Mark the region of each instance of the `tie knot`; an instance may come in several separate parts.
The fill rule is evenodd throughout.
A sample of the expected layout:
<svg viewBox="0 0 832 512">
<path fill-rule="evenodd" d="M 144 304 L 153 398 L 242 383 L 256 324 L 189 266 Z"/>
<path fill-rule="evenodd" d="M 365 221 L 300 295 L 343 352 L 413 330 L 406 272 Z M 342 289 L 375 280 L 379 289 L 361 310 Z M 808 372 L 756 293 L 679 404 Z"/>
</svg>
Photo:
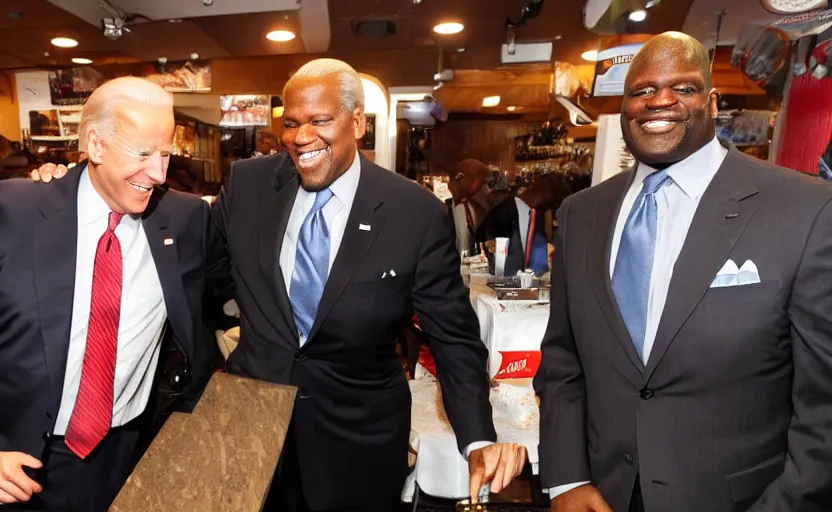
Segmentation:
<svg viewBox="0 0 832 512">
<path fill-rule="evenodd" d="M 644 185 L 642 191 L 642 195 L 651 195 L 656 193 L 668 180 L 669 176 L 666 170 L 662 170 L 654 173 L 646 177 L 644 181 Z"/>
<path fill-rule="evenodd" d="M 331 190 L 328 188 L 317 192 L 314 204 L 310 214 L 315 214 L 326 205 L 328 201 L 332 198 L 333 194 Z"/>
<path fill-rule="evenodd" d="M 124 214 L 115 213 L 110 211 L 108 219 L 108 231 L 114 231 L 119 224 Z"/>
</svg>

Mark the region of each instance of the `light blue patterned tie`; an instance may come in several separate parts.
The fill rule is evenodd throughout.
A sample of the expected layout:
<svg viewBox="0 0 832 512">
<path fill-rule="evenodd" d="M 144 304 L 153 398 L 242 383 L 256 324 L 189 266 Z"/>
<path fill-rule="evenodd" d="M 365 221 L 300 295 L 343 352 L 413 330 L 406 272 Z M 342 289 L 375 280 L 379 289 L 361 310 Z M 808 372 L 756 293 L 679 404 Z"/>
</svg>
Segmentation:
<svg viewBox="0 0 832 512">
<path fill-rule="evenodd" d="M 330 234 L 321 210 L 334 195 L 328 188 L 317 192 L 314 205 L 307 215 L 301 227 L 298 238 L 295 264 L 290 286 L 290 299 L 297 328 L 302 337 L 301 344 L 306 341 L 313 326 L 328 275 L 330 252 Z"/>
<path fill-rule="evenodd" d="M 655 194 L 668 180 L 667 170 L 662 170 L 647 177 L 629 215 L 622 234 L 613 274 L 612 287 L 624 321 L 631 338 L 640 357 L 644 362 L 644 342 L 647 318 L 647 310 L 657 231 L 657 213 L 658 209 Z"/>
</svg>

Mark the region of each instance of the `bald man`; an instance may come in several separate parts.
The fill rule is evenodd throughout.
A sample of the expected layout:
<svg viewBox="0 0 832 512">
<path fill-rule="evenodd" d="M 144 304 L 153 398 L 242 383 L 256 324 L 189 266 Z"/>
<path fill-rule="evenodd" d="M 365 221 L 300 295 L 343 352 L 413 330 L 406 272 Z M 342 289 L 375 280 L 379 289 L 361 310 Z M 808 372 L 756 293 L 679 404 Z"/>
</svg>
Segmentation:
<svg viewBox="0 0 832 512">
<path fill-rule="evenodd" d="M 677 32 L 653 37 L 632 61 L 625 83 L 621 122 L 625 142 L 638 162 L 634 169 L 564 201 L 558 215 L 560 224 L 553 263 L 551 313 L 535 387 L 541 399 L 540 466 L 543 484 L 551 489 L 552 511 L 715 512 L 818 512 L 832 510 L 832 259 L 832 189 L 828 184 L 747 156 L 715 139 L 717 92 L 711 88 L 707 51 L 695 40 Z"/>
<path fill-rule="evenodd" d="M 72 169 L 66 177 L 47 186 L 27 179 L 0 181 L 0 437 L 0 505 L 0 510 L 105 511 L 132 469 L 149 402 L 156 404 L 155 379 L 161 358 L 176 350 L 186 359 L 194 386 L 203 383 L 210 369 L 208 353 L 198 345 L 207 250 L 211 246 L 208 205 L 199 198 L 159 188 L 165 181 L 174 129 L 172 98 L 162 88 L 137 78 L 120 78 L 104 84 L 91 95 L 80 116 L 80 146 L 89 156 L 88 163 Z"/>
</svg>

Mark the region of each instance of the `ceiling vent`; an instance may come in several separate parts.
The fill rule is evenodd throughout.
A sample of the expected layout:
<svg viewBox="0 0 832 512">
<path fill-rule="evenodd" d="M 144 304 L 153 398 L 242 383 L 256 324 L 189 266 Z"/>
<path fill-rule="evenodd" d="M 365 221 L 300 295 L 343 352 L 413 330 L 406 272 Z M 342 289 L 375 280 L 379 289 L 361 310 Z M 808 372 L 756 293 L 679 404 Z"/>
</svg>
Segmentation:
<svg viewBox="0 0 832 512">
<path fill-rule="evenodd" d="M 396 35 L 397 31 L 395 23 L 390 20 L 359 20 L 353 22 L 353 32 L 357 37 L 378 38 Z"/>
</svg>

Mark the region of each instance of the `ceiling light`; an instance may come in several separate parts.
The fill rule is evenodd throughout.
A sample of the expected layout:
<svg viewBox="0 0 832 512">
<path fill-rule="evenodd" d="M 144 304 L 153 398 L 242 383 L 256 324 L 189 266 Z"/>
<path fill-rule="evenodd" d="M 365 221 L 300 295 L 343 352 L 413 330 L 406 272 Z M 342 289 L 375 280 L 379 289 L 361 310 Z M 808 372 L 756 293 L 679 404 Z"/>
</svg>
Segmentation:
<svg viewBox="0 0 832 512">
<path fill-rule="evenodd" d="M 277 106 L 272 109 L 272 117 L 275 118 L 280 118 L 283 116 L 284 112 L 284 106 Z"/>
<path fill-rule="evenodd" d="M 512 112 L 513 112 L 518 108 L 515 106 L 507 106 L 507 111 Z"/>
<path fill-rule="evenodd" d="M 592 50 L 582 53 L 581 58 L 584 60 L 590 61 L 592 62 L 596 62 L 598 58 L 598 51 L 596 50 Z"/>
<path fill-rule="evenodd" d="M 464 27 L 461 23 L 453 22 L 447 22 L 445 23 L 441 23 L 435 26 L 433 30 L 437 33 L 445 35 L 456 34 L 462 31 Z"/>
<path fill-rule="evenodd" d="M 86 58 L 72 58 L 71 61 L 76 64 L 86 65 L 91 64 L 94 62 L 90 59 Z"/>
<path fill-rule="evenodd" d="M 490 96 L 488 97 L 483 98 L 482 102 L 482 106 L 485 107 L 494 107 L 500 104 L 500 96 Z"/>
<path fill-rule="evenodd" d="M 65 48 L 69 48 L 76 47 L 79 43 L 75 40 L 70 38 L 62 37 L 58 37 L 51 40 L 51 44 L 57 47 Z"/>
<path fill-rule="evenodd" d="M 633 11 L 629 14 L 629 20 L 635 22 L 641 22 L 645 20 L 647 16 L 647 11 L 642 9 L 637 10 Z"/>
<path fill-rule="evenodd" d="M 286 30 L 274 30 L 276 31 L 269 32 L 266 36 L 266 38 L 272 41 L 280 42 L 284 42 L 292 40 L 296 37 L 294 33 L 290 31 Z"/>
</svg>

